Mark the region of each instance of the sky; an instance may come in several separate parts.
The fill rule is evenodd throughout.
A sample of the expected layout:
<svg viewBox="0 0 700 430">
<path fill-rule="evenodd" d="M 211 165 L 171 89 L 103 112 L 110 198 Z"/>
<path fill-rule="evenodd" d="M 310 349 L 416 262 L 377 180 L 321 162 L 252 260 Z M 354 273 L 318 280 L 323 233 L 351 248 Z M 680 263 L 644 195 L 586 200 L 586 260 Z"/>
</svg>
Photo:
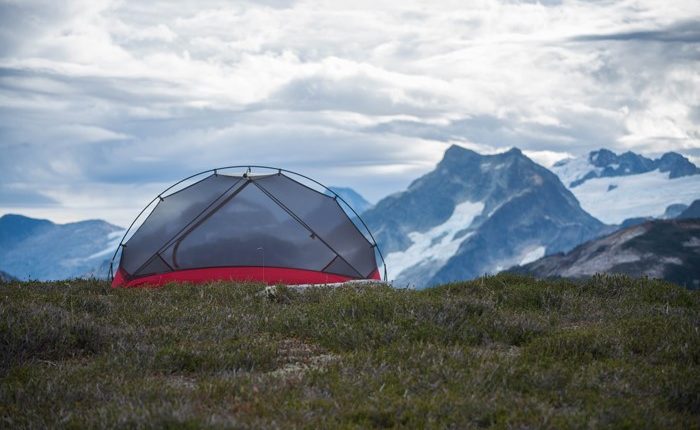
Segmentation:
<svg viewBox="0 0 700 430">
<path fill-rule="evenodd" d="M 183 176 L 219 166 L 257 164 L 277 166 L 301 172 L 329 185 L 353 187 L 372 202 L 406 187 L 414 179 L 432 169 L 449 145 L 456 144 L 487 154 L 518 147 L 544 166 L 603 147 L 619 152 L 630 150 L 652 156 L 675 150 L 700 163 L 700 4 L 697 0 L 547 1 L 484 0 L 480 1 L 310 1 L 276 0 L 256 1 L 0 0 L 0 213 L 18 213 L 65 222 L 99 217 L 124 227 L 152 197 Z"/>
</svg>

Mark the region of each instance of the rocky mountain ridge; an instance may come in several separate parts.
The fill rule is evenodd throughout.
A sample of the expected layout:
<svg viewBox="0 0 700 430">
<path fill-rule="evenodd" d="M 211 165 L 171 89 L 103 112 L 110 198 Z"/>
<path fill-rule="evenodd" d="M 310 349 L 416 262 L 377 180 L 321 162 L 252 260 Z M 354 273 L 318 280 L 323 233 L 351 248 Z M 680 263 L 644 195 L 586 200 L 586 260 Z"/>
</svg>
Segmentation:
<svg viewBox="0 0 700 430">
<path fill-rule="evenodd" d="M 406 285 L 423 287 L 451 281 L 474 278 L 485 273 L 493 273 L 524 261 L 531 261 L 549 253 L 567 250 L 601 233 L 607 227 L 582 209 L 574 196 L 551 171 L 535 163 L 517 149 L 494 155 L 483 155 L 458 146 L 452 146 L 446 152 L 443 158 L 433 171 L 414 181 L 406 191 L 386 197 L 362 216 L 372 229 L 386 257 L 391 279 L 399 286 Z"/>
<path fill-rule="evenodd" d="M 651 159 L 639 154 L 629 151 L 619 155 L 605 148 L 589 153 L 586 158 L 575 158 L 558 161 L 551 169 L 558 174 L 567 187 L 574 188 L 591 179 L 603 177 L 612 177 L 625 176 L 645 173 L 657 170 L 662 173 L 667 173 L 669 179 L 700 174 L 700 169 L 687 158 L 675 152 L 668 152 L 656 159 Z"/>
<path fill-rule="evenodd" d="M 619 273 L 638 277 L 643 276 L 664 279 L 689 288 L 696 289 L 700 288 L 700 219 L 660 220 L 650 221 L 617 231 L 609 235 L 592 240 L 577 247 L 570 252 L 551 255 L 520 267 L 509 270 L 518 273 L 525 273 L 541 278 L 580 278 L 592 276 L 598 273 Z"/>
</svg>

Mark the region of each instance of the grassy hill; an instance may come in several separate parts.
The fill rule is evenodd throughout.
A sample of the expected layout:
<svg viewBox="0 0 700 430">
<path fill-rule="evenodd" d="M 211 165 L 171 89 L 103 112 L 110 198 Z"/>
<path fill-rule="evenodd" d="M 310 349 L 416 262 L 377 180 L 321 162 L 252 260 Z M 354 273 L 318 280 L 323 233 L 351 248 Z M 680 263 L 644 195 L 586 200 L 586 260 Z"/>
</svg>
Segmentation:
<svg viewBox="0 0 700 430">
<path fill-rule="evenodd" d="M 579 283 L 538 281 L 512 275 L 501 275 L 418 292 L 370 286 L 310 290 L 303 293 L 282 288 L 272 295 L 264 294 L 260 285 L 215 284 L 204 286 L 173 285 L 160 289 L 112 290 L 106 282 L 16 283 L 0 284 L 0 427 L 104 427 L 365 428 L 369 427 L 544 428 L 698 428 L 700 424 L 700 293 L 661 282 L 617 277 L 596 277 Z"/>
</svg>

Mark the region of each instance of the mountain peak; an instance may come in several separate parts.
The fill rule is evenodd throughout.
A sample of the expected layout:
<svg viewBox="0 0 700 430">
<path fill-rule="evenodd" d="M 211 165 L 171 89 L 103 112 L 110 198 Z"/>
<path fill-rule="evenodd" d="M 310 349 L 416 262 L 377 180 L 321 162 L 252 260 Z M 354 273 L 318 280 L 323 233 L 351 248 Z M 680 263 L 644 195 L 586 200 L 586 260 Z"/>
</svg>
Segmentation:
<svg viewBox="0 0 700 430">
<path fill-rule="evenodd" d="M 667 152 L 661 156 L 657 161 L 656 159 L 657 166 L 661 172 L 669 172 L 669 177 L 673 179 L 679 177 L 692 175 L 700 173 L 700 169 L 693 164 L 689 159 L 678 153 L 674 152 Z"/>
<path fill-rule="evenodd" d="M 24 222 L 47 223 L 51 223 L 51 221 L 44 219 L 37 219 L 25 216 L 26 215 L 8 213 L 0 216 L 0 222 Z"/>
<path fill-rule="evenodd" d="M 556 176 L 527 157 L 517 147 L 497 154 L 482 155 L 458 146 L 450 146 L 436 169 L 413 181 L 406 191 L 389 196 L 379 202 L 362 216 L 375 234 L 384 254 L 390 275 L 400 284 L 406 282 L 420 287 L 458 279 L 467 279 L 485 273 L 492 273 L 530 256 L 569 249 L 584 240 L 597 234 L 602 224 L 583 211 L 569 190 L 564 187 Z"/>
<path fill-rule="evenodd" d="M 496 157 L 503 156 L 510 157 L 514 156 L 519 157 L 525 157 L 520 149 L 516 147 L 514 147 L 504 152 L 491 155 L 483 155 L 469 149 L 453 144 L 445 152 L 439 165 L 451 165 L 454 163 L 461 164 L 467 162 L 474 162 L 478 160 L 482 160 L 488 157 Z"/>
<path fill-rule="evenodd" d="M 438 168 L 450 171 L 467 167 L 477 162 L 482 156 L 475 152 L 466 148 L 456 145 L 451 145 L 444 154 L 442 159 L 438 164 Z"/>
<path fill-rule="evenodd" d="M 497 165 L 510 164 L 516 162 L 531 162 L 531 160 L 525 156 L 519 148 L 514 147 L 504 152 L 493 154 L 482 155 L 472 150 L 456 145 L 451 145 L 446 151 L 436 170 L 449 175 L 454 174 L 459 175 L 461 171 L 486 168 L 487 164 Z M 413 182 L 418 184 L 420 179 Z"/>
<path fill-rule="evenodd" d="M 604 177 L 614 177 L 640 174 L 658 170 L 664 173 L 668 173 L 670 179 L 693 175 L 700 174 L 700 169 L 684 156 L 674 152 L 667 152 L 657 159 L 652 159 L 630 151 L 619 154 L 604 148 L 590 152 L 587 157 L 573 158 L 561 161 L 555 164 L 552 168 L 569 188 L 574 188 L 589 180 Z"/>
<path fill-rule="evenodd" d="M 36 219 L 17 214 L 7 214 L 0 217 L 0 248 L 5 248 L 24 239 L 41 230 L 45 230 L 56 225 L 50 221 L 42 219 Z"/>
<path fill-rule="evenodd" d="M 604 148 L 598 149 L 600 150 L 590 152 L 588 158 L 590 163 L 598 167 L 602 167 L 611 163 L 614 163 L 617 159 L 617 155 L 613 152 Z"/>
<path fill-rule="evenodd" d="M 676 152 L 671 151 L 663 154 L 660 159 L 662 161 L 683 161 L 681 160 L 689 161 L 687 158 L 680 154 Z"/>
<path fill-rule="evenodd" d="M 466 156 L 471 157 L 476 156 L 480 156 L 479 154 L 471 150 L 455 144 L 452 144 L 445 152 L 443 156 L 443 160 L 458 157 L 464 157 Z"/>
</svg>

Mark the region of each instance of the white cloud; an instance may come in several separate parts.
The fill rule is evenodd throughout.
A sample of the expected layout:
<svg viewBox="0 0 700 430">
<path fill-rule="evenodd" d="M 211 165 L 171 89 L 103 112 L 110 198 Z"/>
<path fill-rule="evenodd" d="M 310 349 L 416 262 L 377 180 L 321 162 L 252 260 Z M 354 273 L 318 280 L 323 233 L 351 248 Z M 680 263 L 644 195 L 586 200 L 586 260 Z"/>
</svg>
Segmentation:
<svg viewBox="0 0 700 430">
<path fill-rule="evenodd" d="M 353 186 L 373 200 L 402 187 L 430 168 L 452 142 L 483 152 L 495 152 L 515 145 L 544 165 L 600 147 L 656 153 L 676 149 L 697 160 L 700 155 L 700 33 L 697 29 L 700 15 L 696 1 L 625 0 L 620 2 L 475 0 L 411 1 L 389 4 L 365 1 L 300 1 L 230 2 L 221 0 L 140 2 L 125 0 L 73 0 L 66 2 L 0 0 L 0 147 L 4 152 L 0 193 L 33 185 L 58 203 L 54 212 L 63 219 L 93 209 L 98 215 L 124 223 L 123 215 L 139 206 L 123 194 L 137 193 L 141 199 L 158 185 L 214 165 L 247 163 L 278 164 L 311 174 L 329 182 Z M 0 202 L 0 211 L 11 210 Z"/>
<path fill-rule="evenodd" d="M 50 132 L 47 138 L 52 138 L 73 143 L 89 143 L 105 141 L 129 139 L 129 136 L 124 134 L 105 129 L 97 126 L 77 124 L 72 124 L 68 125 L 60 125 Z"/>
<path fill-rule="evenodd" d="M 558 161 L 572 157 L 572 154 L 564 152 L 546 151 L 529 151 L 525 150 L 524 154 L 536 162 L 546 167 L 551 167 Z"/>
</svg>

